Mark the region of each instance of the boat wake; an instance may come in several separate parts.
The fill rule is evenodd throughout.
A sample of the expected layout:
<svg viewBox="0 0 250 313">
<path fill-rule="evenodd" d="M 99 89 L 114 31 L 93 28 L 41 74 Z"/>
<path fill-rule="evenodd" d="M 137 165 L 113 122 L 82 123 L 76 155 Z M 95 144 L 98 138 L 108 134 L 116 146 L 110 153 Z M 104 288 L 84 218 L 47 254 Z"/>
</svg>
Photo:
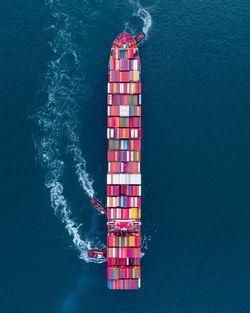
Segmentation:
<svg viewBox="0 0 250 313">
<path fill-rule="evenodd" d="M 59 1 L 50 0 L 45 3 L 49 7 L 54 23 L 48 27 L 48 31 L 53 31 L 52 35 L 53 39 L 50 43 L 54 56 L 48 64 L 48 69 L 44 77 L 44 84 L 41 93 L 46 96 L 46 101 L 39 106 L 35 115 L 35 120 L 39 128 L 38 133 L 34 141 L 37 153 L 37 158 L 46 171 L 45 184 L 49 191 L 50 195 L 51 205 L 56 216 L 60 217 L 81 259 L 87 262 L 101 263 L 103 260 L 93 260 L 88 258 L 87 253 L 90 248 L 103 248 L 103 244 L 89 240 L 87 234 L 85 239 L 81 238 L 81 229 L 82 225 L 76 222 L 72 215 L 72 211 L 70 205 L 66 199 L 64 193 L 63 177 L 66 171 L 65 161 L 65 157 L 68 153 L 74 163 L 75 173 L 82 188 L 86 195 L 91 199 L 94 195 L 93 181 L 87 171 L 86 165 L 86 161 L 83 156 L 80 144 L 78 129 L 79 124 L 78 115 L 80 108 L 78 99 L 84 78 L 80 75 L 80 54 L 75 46 L 72 37 L 71 22 L 68 16 L 63 10 Z"/>
<path fill-rule="evenodd" d="M 59 0 L 44 0 L 50 12 L 52 21 L 46 31 L 52 35 L 50 43 L 51 50 L 53 54 L 48 64 L 46 73 L 45 73 L 41 90 L 41 98 L 42 104 L 38 105 L 34 118 L 38 128 L 34 141 L 37 154 L 37 159 L 46 172 L 45 185 L 50 194 L 51 205 L 56 216 L 60 218 L 72 240 L 73 244 L 79 255 L 79 258 L 87 262 L 101 263 L 105 260 L 91 259 L 88 258 L 87 253 L 89 249 L 106 247 L 98 238 L 93 239 L 94 219 L 92 219 L 92 224 L 89 232 L 84 231 L 83 227 L 73 215 L 70 201 L 66 199 L 65 192 L 64 178 L 69 168 L 68 162 L 73 163 L 75 174 L 82 189 L 87 198 L 90 199 L 94 197 L 95 193 L 93 186 L 93 180 L 87 171 L 87 167 L 80 143 L 79 130 L 79 112 L 81 108 L 80 103 L 83 96 L 83 91 L 85 83 L 84 70 L 86 57 L 83 52 L 76 43 L 75 34 L 81 33 L 82 29 L 79 30 L 82 21 L 77 17 L 72 17 L 71 14 L 75 14 L 75 11 L 65 7 L 67 4 Z M 143 22 L 143 30 L 147 37 L 153 22 L 150 13 L 146 8 L 142 7 L 139 1 L 128 0 L 133 5 L 134 9 L 133 15 L 139 17 Z M 86 1 L 86 6 L 80 15 L 85 14 L 85 17 L 95 16 L 92 9 Z M 146 249 L 147 243 L 142 246 Z M 146 238 L 145 243 L 149 242 Z"/>
<path fill-rule="evenodd" d="M 142 30 L 145 34 L 145 39 L 148 39 L 148 37 L 150 30 L 152 26 L 152 18 L 148 8 L 146 8 L 141 5 L 139 0 L 129 0 L 129 2 L 133 7 L 134 10 L 132 15 L 138 17 L 142 20 L 143 24 L 143 26 Z M 128 31 L 129 25 L 128 21 L 126 24 L 125 22 L 125 31 Z M 133 33 L 133 30 L 129 30 L 132 31 Z"/>
</svg>

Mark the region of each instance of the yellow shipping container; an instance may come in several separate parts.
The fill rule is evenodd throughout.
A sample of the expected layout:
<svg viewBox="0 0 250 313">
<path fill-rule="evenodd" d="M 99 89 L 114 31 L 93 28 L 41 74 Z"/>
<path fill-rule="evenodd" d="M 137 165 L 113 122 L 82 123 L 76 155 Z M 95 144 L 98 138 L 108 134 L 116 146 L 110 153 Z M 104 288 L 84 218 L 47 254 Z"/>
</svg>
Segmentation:
<svg viewBox="0 0 250 313">
<path fill-rule="evenodd" d="M 137 208 L 131 208 L 131 212 L 130 210 L 131 214 L 130 213 L 131 217 L 132 218 L 138 218 L 137 214 L 138 216 L 137 212 Z"/>
</svg>

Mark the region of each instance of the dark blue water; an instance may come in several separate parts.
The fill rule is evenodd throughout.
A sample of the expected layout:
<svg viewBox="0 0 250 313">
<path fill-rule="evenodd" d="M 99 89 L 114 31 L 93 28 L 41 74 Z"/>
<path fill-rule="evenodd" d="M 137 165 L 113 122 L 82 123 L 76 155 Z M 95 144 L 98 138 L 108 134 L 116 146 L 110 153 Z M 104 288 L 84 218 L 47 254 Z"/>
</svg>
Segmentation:
<svg viewBox="0 0 250 313">
<path fill-rule="evenodd" d="M 90 312 L 155 313 L 159 312 L 178 313 L 250 313 L 250 231 L 249 227 L 250 213 L 250 146 L 249 142 L 250 94 L 250 18 L 250 3 L 246 1 L 141 1 L 141 6 L 135 1 L 82 1 L 72 0 L 22 1 L 0 1 L 0 78 L 1 120 L 0 124 L 1 144 L 1 212 L 0 313 L 75 313 Z M 105 220 L 95 214 L 88 202 L 93 193 L 105 201 L 106 145 L 106 92 L 107 66 L 111 44 L 116 35 L 124 30 L 135 33 L 144 29 L 149 36 L 140 49 L 142 66 L 143 90 L 143 230 L 148 249 L 144 248 L 141 290 L 134 292 L 113 292 L 106 289 L 106 264 L 90 264 L 85 254 L 89 246 L 101 246 L 105 239 Z"/>
</svg>

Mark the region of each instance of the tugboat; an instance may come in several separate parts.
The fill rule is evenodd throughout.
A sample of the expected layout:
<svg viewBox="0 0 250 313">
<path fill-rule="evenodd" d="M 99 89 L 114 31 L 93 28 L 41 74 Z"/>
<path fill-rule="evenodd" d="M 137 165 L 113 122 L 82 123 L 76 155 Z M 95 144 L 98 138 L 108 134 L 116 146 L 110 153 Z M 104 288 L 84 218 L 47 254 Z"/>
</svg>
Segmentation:
<svg viewBox="0 0 250 313">
<path fill-rule="evenodd" d="M 96 208 L 99 213 L 103 215 L 107 215 L 107 209 L 105 207 L 98 199 L 94 198 L 92 199 L 91 200 L 91 204 Z"/>
<path fill-rule="evenodd" d="M 98 249 L 91 249 L 89 250 L 88 251 L 88 258 L 99 259 L 106 259 L 107 255 L 107 254 L 106 250 Z"/>
<path fill-rule="evenodd" d="M 138 45 L 140 43 L 145 39 L 145 34 L 146 33 L 142 32 L 138 34 L 134 37 L 134 39 Z"/>
</svg>

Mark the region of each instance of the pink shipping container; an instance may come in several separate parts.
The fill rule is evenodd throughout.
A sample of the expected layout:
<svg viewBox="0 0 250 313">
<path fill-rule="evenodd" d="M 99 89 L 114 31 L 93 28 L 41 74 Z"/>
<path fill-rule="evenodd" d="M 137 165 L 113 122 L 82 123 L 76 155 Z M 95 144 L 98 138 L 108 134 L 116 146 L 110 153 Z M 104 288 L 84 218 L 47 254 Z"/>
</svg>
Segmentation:
<svg viewBox="0 0 250 313">
<path fill-rule="evenodd" d="M 136 289 L 140 288 L 140 279 L 119 279 L 117 280 L 108 280 L 108 282 L 107 284 L 109 289 L 113 289 L 114 290 L 119 289 L 119 290 L 123 289 L 127 290 L 132 289 Z"/>
<path fill-rule="evenodd" d="M 141 92 L 141 83 L 139 82 L 120 83 L 116 82 L 117 83 L 112 82 L 110 83 L 108 83 L 108 93 L 113 94 L 140 94 Z"/>
<path fill-rule="evenodd" d="M 110 173 L 140 173 L 140 162 L 108 162 L 108 169 Z"/>
<path fill-rule="evenodd" d="M 107 185 L 107 195 L 110 196 L 119 196 L 120 194 L 120 190 L 121 186 L 119 185 Z"/>
<path fill-rule="evenodd" d="M 107 257 L 110 258 L 136 258 L 141 257 L 141 249 L 139 248 L 133 248 L 117 247 L 113 247 L 115 248 L 108 247 L 107 250 Z"/>
<path fill-rule="evenodd" d="M 134 208 L 122 208 L 116 207 L 118 208 L 107 208 L 107 217 L 110 219 L 140 219 L 141 217 L 141 209 L 140 207 Z"/>
<path fill-rule="evenodd" d="M 120 188 L 120 194 L 123 195 L 137 196 L 141 196 L 141 186 L 133 185 L 122 185 Z"/>
<path fill-rule="evenodd" d="M 109 105 L 108 108 L 108 116 L 112 117 L 112 116 L 116 117 L 121 116 L 132 116 L 130 117 L 136 116 L 140 117 L 141 115 L 141 106 L 128 106 L 128 110 L 126 112 L 127 115 L 124 115 L 124 108 L 122 108 L 118 105 L 112 105 L 114 106 Z"/>
<path fill-rule="evenodd" d="M 139 195 L 138 197 L 134 196 L 107 196 L 107 206 L 108 208 L 117 207 L 121 207 L 132 208 L 141 207 L 141 198 Z"/>
<path fill-rule="evenodd" d="M 108 246 L 113 247 L 120 247 L 118 246 L 127 247 L 140 247 L 141 243 L 141 236 L 137 234 L 133 234 L 128 236 L 118 236 L 114 234 L 109 234 L 107 238 Z"/>
<path fill-rule="evenodd" d="M 141 263 L 141 259 L 140 257 L 138 258 L 110 258 L 107 260 L 107 264 L 110 265 L 114 265 L 118 266 L 123 265 L 140 265 Z"/>
<path fill-rule="evenodd" d="M 108 139 L 141 139 L 142 134 L 141 132 L 141 128 L 109 128 L 108 127 L 107 132 Z"/>
<path fill-rule="evenodd" d="M 139 151 L 108 151 L 108 161 L 140 161 L 141 159 L 141 152 Z M 134 147 L 135 149 L 137 145 L 138 146 L 137 149 L 140 145 L 141 144 L 138 144 L 134 145 Z"/>
<path fill-rule="evenodd" d="M 107 98 L 108 105 L 141 105 L 141 94 L 137 95 L 138 94 L 134 95 L 130 94 L 131 95 L 113 94 L 108 93 Z"/>
<path fill-rule="evenodd" d="M 127 267 L 123 266 L 120 267 L 108 266 L 107 271 L 107 275 L 108 279 L 129 279 L 131 278 L 135 279 L 136 278 L 140 278 L 140 267 L 136 266 Z"/>
</svg>

